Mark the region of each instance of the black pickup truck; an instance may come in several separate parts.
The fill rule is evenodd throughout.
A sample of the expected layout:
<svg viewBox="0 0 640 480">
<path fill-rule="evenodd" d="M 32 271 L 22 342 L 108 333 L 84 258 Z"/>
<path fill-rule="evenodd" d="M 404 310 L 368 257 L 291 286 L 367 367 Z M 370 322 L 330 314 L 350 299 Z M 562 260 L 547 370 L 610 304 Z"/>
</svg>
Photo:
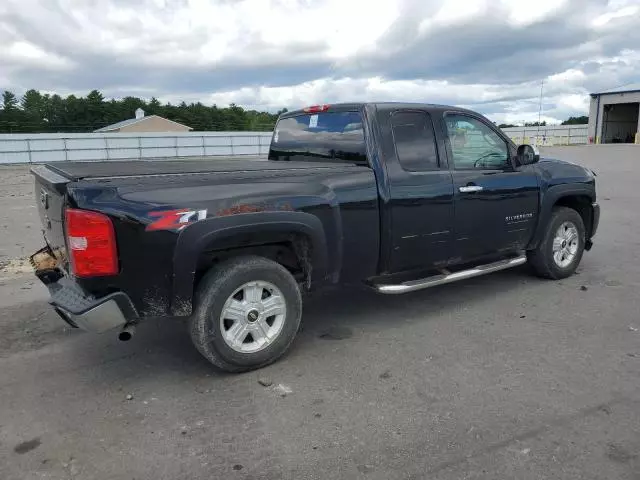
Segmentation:
<svg viewBox="0 0 640 480">
<path fill-rule="evenodd" d="M 268 160 L 202 158 L 178 161 L 63 162 L 34 167 L 37 201 L 47 245 L 31 257 L 37 276 L 50 288 L 52 306 L 69 325 L 96 332 L 116 330 L 123 341 L 132 337 L 135 324 L 148 317 L 186 317 L 195 347 L 214 365 L 228 371 L 246 371 L 269 364 L 287 352 L 300 326 L 303 291 L 333 284 L 365 284 L 383 294 L 405 293 L 529 263 L 536 274 L 553 280 L 573 274 L 585 250 L 589 250 L 600 219 L 593 171 L 559 160 L 540 159 L 537 149 L 528 145 L 517 146 L 491 122 L 475 112 L 448 106 L 390 103 L 319 105 L 281 115 L 274 131 Z"/>
</svg>

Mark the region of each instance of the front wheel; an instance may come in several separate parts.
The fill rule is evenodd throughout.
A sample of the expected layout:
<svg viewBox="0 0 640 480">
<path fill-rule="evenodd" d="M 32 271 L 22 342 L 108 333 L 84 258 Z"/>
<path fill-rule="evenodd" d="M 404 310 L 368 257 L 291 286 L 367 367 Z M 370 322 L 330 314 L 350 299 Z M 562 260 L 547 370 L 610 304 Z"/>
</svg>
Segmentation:
<svg viewBox="0 0 640 480">
<path fill-rule="evenodd" d="M 583 220 L 579 213 L 571 208 L 563 207 L 556 207 L 553 211 L 544 236 L 541 242 L 536 249 L 527 252 L 529 262 L 536 274 L 544 278 L 557 279 L 565 278 L 573 274 L 581 261 L 585 245 L 585 229 Z"/>
<path fill-rule="evenodd" d="M 288 350 L 296 335 L 301 321 L 302 302 L 300 290 L 293 276 L 282 265 L 262 257 L 247 256 L 229 260 L 215 267 L 204 276 L 197 289 L 195 311 L 190 321 L 190 330 L 193 343 L 203 356 L 220 369 L 231 372 L 247 371 L 263 367 L 277 360 Z"/>
</svg>

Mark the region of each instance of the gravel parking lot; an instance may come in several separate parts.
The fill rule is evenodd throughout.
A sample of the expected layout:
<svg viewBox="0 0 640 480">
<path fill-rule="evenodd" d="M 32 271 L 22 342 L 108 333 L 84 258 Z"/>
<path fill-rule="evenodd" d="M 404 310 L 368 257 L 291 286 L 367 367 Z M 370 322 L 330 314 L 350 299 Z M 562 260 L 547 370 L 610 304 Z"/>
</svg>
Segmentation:
<svg viewBox="0 0 640 480">
<path fill-rule="evenodd" d="M 538 280 L 520 268 L 399 297 L 379 296 L 365 289 L 317 294 L 305 303 L 304 328 L 287 358 L 259 372 L 233 376 L 217 374 L 193 348 L 181 321 L 165 320 L 143 324 L 132 342 L 118 343 L 115 334 L 99 336 L 68 329 L 47 306 L 47 292 L 15 260 L 40 247 L 39 221 L 33 204 L 31 179 L 24 167 L 0 167 L 0 479 L 385 479 L 640 479 L 640 188 L 640 146 L 605 146 L 546 148 L 543 154 L 581 163 L 596 170 L 602 219 L 593 250 L 586 253 L 577 275 L 560 282 Z"/>
</svg>

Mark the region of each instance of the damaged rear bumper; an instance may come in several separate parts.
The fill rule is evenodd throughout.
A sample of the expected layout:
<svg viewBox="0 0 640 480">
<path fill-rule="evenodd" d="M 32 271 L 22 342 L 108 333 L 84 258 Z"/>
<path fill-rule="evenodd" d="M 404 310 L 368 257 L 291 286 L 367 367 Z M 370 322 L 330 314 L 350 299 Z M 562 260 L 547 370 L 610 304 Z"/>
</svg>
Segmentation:
<svg viewBox="0 0 640 480">
<path fill-rule="evenodd" d="M 100 333 L 123 327 L 127 324 L 135 321 L 138 316 L 134 306 L 129 297 L 124 292 L 116 292 L 97 299 L 83 290 L 71 277 L 65 276 L 64 272 L 58 268 L 55 258 L 46 247 L 32 255 L 31 262 L 35 269 L 35 274 L 47 287 L 51 296 L 49 302 L 62 319 L 73 328 L 77 328 L 96 333 Z"/>
<path fill-rule="evenodd" d="M 87 294 L 71 279 L 64 277 L 54 283 L 47 285 L 51 295 L 49 302 L 60 316 L 71 326 L 95 333 L 102 333 L 114 329 L 123 327 L 137 317 L 134 307 L 128 296 L 122 292 L 118 292 L 96 299 Z"/>
</svg>

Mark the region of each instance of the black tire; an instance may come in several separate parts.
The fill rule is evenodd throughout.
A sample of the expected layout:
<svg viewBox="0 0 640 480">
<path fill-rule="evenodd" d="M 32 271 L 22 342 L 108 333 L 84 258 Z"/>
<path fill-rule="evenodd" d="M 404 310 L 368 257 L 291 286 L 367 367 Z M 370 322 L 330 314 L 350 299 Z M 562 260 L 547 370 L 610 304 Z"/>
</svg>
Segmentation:
<svg viewBox="0 0 640 480">
<path fill-rule="evenodd" d="M 190 318 L 190 332 L 192 340 L 199 352 L 217 368 L 230 372 L 242 372 L 257 369 L 272 363 L 285 354 L 291 345 L 299 329 L 302 311 L 302 302 L 300 288 L 291 273 L 279 264 L 263 257 L 253 256 L 243 256 L 226 261 L 211 269 L 201 280 L 196 291 L 194 315 Z M 224 339 L 220 319 L 225 303 L 237 289 L 247 283 L 255 281 L 269 282 L 280 290 L 285 301 L 286 311 L 280 332 L 269 345 L 261 350 L 251 353 L 239 352 L 230 347 Z"/>
<path fill-rule="evenodd" d="M 545 278 L 557 280 L 571 276 L 577 268 L 584 252 L 585 242 L 585 229 L 583 220 L 579 213 L 571 208 L 563 207 L 555 207 L 552 212 L 551 217 L 547 225 L 545 234 L 541 242 L 536 249 L 527 252 L 528 262 L 533 269 L 536 275 Z M 578 240 L 577 251 L 571 263 L 564 267 L 560 266 L 554 259 L 553 242 L 556 233 L 564 222 L 569 222 L 575 226 L 578 232 Z"/>
</svg>

